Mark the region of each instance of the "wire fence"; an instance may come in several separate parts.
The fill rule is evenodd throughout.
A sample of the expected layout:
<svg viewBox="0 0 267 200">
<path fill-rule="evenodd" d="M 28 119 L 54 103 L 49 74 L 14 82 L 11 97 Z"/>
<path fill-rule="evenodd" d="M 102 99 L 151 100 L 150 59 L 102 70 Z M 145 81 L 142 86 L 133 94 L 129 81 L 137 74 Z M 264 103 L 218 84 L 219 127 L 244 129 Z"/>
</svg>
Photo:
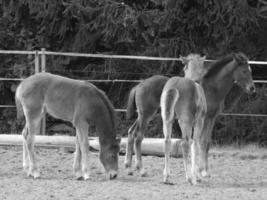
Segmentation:
<svg viewBox="0 0 267 200">
<path fill-rule="evenodd" d="M 6 50 L 0 50 L 0 54 L 6 54 L 31 55 L 35 55 L 35 73 L 37 73 L 41 71 L 46 71 L 46 55 L 51 56 L 67 56 L 78 57 L 97 58 L 120 59 L 131 59 L 146 60 L 169 61 L 181 61 L 181 58 L 161 57 L 140 56 L 126 55 L 117 55 L 95 54 L 80 53 L 68 52 L 58 52 L 46 51 L 44 48 L 40 50 L 42 51 L 28 51 Z M 142 81 L 140 80 L 129 80 L 115 79 L 111 80 L 107 79 L 96 80 L 92 80 L 84 79 L 91 82 L 112 82 L 110 83 L 119 82 L 134 82 L 138 83 Z M 267 115 L 263 114 L 252 114 L 230 113 L 221 113 L 221 115 L 223 115 L 228 116 L 226 115 L 235 116 L 242 116 L 267 117 Z M 24 79 L 22 78 L 6 78 L 0 77 L 0 81 L 20 81 Z M 262 65 L 267 65 L 267 61 L 249 61 L 249 64 Z M 15 105 L 0 105 L 0 108 L 10 108 L 15 107 Z M 267 80 L 254 80 L 254 83 L 261 83 L 266 84 Z M 126 110 L 124 109 L 116 109 L 117 112 L 126 112 Z M 206 62 L 213 62 L 216 60 L 207 59 Z M 41 58 L 41 65 L 39 62 L 40 56 Z"/>
</svg>

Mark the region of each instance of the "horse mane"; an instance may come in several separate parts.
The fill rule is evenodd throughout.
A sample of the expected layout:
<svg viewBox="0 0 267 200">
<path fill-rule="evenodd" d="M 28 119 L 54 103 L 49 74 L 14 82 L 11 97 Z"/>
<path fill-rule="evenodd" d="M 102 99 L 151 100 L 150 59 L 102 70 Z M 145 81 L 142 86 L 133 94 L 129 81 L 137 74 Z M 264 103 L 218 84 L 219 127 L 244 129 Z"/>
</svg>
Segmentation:
<svg viewBox="0 0 267 200">
<path fill-rule="evenodd" d="M 96 90 L 102 100 L 106 106 L 108 110 L 110 117 L 112 121 L 112 124 L 115 131 L 116 122 L 115 117 L 116 119 L 115 110 L 115 109 L 113 105 L 108 98 L 105 93 L 105 92 L 97 88 L 96 89 Z"/>
<path fill-rule="evenodd" d="M 211 64 L 206 73 L 204 76 L 204 78 L 209 78 L 218 73 L 227 63 L 231 62 L 234 58 L 233 54 L 230 54 L 226 56 Z"/>
</svg>

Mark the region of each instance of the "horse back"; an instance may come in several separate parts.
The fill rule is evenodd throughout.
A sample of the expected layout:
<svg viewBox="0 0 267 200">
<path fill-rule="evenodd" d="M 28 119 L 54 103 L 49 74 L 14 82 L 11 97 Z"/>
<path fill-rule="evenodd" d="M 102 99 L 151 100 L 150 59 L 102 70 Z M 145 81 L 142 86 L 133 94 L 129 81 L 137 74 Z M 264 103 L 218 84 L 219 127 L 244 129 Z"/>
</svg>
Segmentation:
<svg viewBox="0 0 267 200">
<path fill-rule="evenodd" d="M 195 82 L 189 79 L 182 77 L 173 77 L 168 81 L 164 87 L 163 92 L 165 92 L 169 90 L 177 90 L 179 94 L 179 98 L 177 100 L 175 105 L 175 109 L 176 117 L 180 119 L 183 118 L 193 118 L 199 108 L 199 94 L 197 86 Z"/>
<path fill-rule="evenodd" d="M 112 114 L 113 108 L 108 100 L 102 92 L 93 85 L 87 82 L 68 78 L 48 73 L 43 72 L 31 76 L 22 81 L 18 88 L 16 92 L 16 97 L 22 104 L 26 109 L 31 110 L 42 109 L 45 107 L 48 113 L 54 117 L 69 121 L 73 123 L 79 119 L 80 120 L 82 119 L 87 121 L 91 120 L 92 122 L 94 119 L 95 113 L 108 112 L 108 116 L 114 120 Z"/>
<path fill-rule="evenodd" d="M 134 117 L 135 110 L 137 109 L 138 113 L 141 115 L 149 117 L 159 108 L 160 101 L 160 97 L 162 92 L 162 90 L 165 84 L 169 78 L 165 76 L 159 75 L 155 75 L 145 80 L 144 80 L 133 88 L 131 89 L 128 100 L 127 111 L 127 118 L 130 119 Z"/>
<path fill-rule="evenodd" d="M 164 86 L 169 79 L 168 77 L 159 75 L 155 75 L 147 79 L 142 82 L 137 86 L 136 87 L 136 104 L 138 112 L 142 114 L 146 113 L 148 115 L 152 114 L 159 108 L 160 104 L 160 99 L 162 92 Z"/>
</svg>

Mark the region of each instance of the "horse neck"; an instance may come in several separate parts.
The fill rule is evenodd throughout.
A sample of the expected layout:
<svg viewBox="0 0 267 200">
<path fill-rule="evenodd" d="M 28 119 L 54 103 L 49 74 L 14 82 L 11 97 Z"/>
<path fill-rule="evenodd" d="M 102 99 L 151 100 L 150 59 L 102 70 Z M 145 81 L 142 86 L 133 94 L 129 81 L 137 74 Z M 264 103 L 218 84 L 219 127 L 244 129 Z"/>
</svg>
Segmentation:
<svg viewBox="0 0 267 200">
<path fill-rule="evenodd" d="M 230 90 L 234 83 L 234 79 L 233 75 L 237 65 L 236 65 L 235 61 L 231 61 L 219 71 L 218 72 L 218 73 L 211 77 L 207 78 L 204 77 L 201 82 L 202 87 L 203 87 L 206 94 L 207 98 L 210 96 L 216 101 L 220 102 L 224 101 L 224 100 L 226 96 Z"/>
<path fill-rule="evenodd" d="M 114 140 L 115 142 L 116 137 L 115 128 L 113 123 L 110 118 L 109 120 L 108 117 L 108 116 L 103 115 L 106 116 L 101 118 L 96 121 L 96 126 L 98 134 L 100 146 L 113 143 Z"/>
<path fill-rule="evenodd" d="M 98 94 L 101 101 L 98 102 L 102 104 L 101 109 L 97 110 L 99 111 L 98 117 L 94 117 L 96 118 L 96 121 L 95 121 L 98 132 L 100 145 L 105 144 L 109 144 L 114 141 L 115 141 L 116 137 L 115 128 L 115 115 L 113 106 L 104 93 L 98 89 L 96 91 Z"/>
</svg>

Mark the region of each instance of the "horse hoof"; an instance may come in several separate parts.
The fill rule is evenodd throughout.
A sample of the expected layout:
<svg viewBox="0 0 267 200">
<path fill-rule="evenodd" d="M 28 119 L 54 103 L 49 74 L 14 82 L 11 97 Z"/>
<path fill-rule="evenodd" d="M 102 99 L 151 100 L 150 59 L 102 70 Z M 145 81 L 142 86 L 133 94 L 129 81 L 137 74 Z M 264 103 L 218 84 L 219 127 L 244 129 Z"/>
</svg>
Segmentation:
<svg viewBox="0 0 267 200">
<path fill-rule="evenodd" d="M 148 177 L 148 173 L 144 170 L 141 170 L 140 173 L 141 177 Z"/>
<path fill-rule="evenodd" d="M 132 176 L 134 175 L 132 174 L 134 174 L 132 170 L 127 170 L 127 175 Z"/>
<path fill-rule="evenodd" d="M 35 172 L 34 171 L 32 175 L 34 179 L 36 179 L 40 178 L 40 172 L 36 171 Z"/>
<path fill-rule="evenodd" d="M 200 175 L 205 178 L 210 178 L 210 175 L 206 172 L 208 171 L 201 171 Z"/>
<path fill-rule="evenodd" d="M 76 176 L 76 180 L 80 181 L 84 180 L 84 177 L 82 176 Z"/>
<path fill-rule="evenodd" d="M 168 181 L 163 181 L 163 184 L 168 185 L 176 185 L 172 182 Z"/>
<path fill-rule="evenodd" d="M 27 176 L 28 177 L 33 177 L 34 179 L 38 179 L 40 177 L 40 173 L 37 171 L 33 172 L 29 170 L 28 169 Z"/>
<path fill-rule="evenodd" d="M 83 180 L 87 180 L 90 179 L 90 175 L 88 174 L 84 174 L 83 176 Z"/>
<path fill-rule="evenodd" d="M 169 177 L 164 177 L 163 182 L 164 184 L 169 185 L 174 185 L 174 183 L 172 183 L 169 179 Z"/>
</svg>

